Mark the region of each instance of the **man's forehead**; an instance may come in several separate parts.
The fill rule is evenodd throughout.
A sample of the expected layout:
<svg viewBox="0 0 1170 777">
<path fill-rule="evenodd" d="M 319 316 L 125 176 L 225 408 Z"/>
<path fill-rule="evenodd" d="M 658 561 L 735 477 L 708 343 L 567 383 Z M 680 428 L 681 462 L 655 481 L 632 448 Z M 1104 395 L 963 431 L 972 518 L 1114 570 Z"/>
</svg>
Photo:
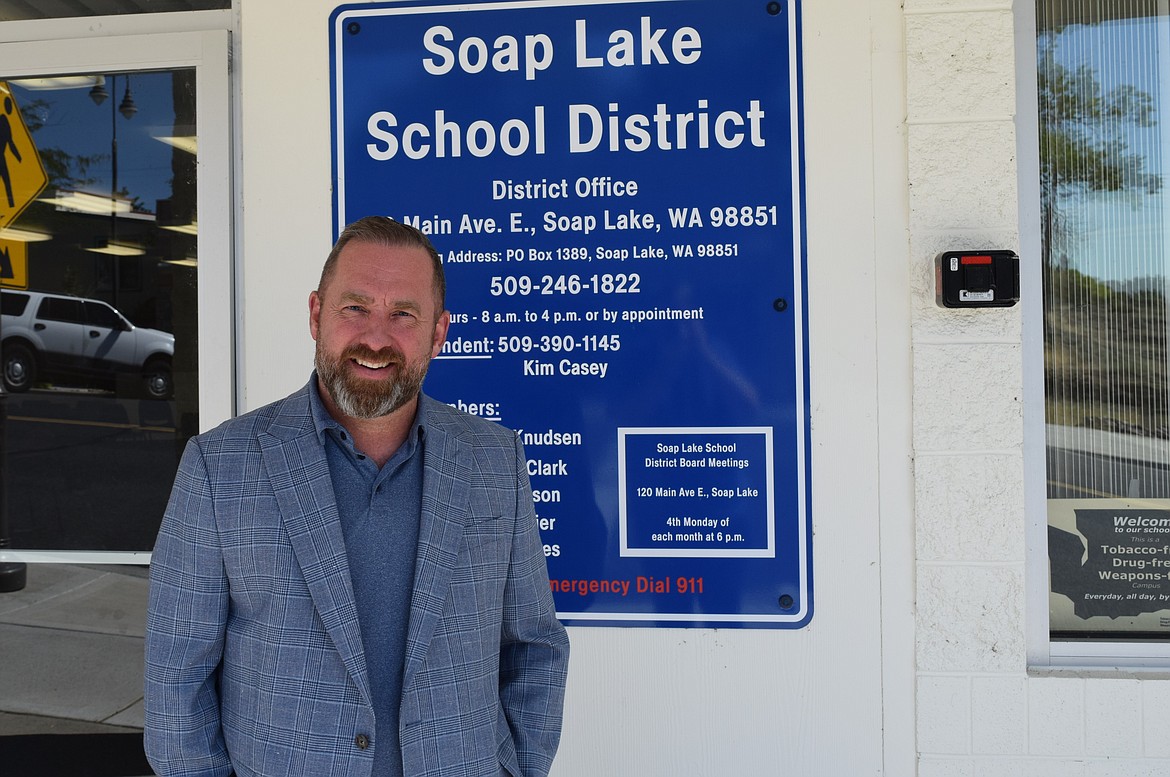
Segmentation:
<svg viewBox="0 0 1170 777">
<path fill-rule="evenodd" d="M 373 288 L 367 288 L 363 278 L 377 282 L 378 273 L 383 270 L 394 270 L 410 266 L 410 277 L 404 278 L 407 282 L 413 283 L 415 279 L 426 284 L 435 297 L 436 308 L 440 306 L 438 277 L 432 256 L 426 248 L 414 244 L 390 245 L 376 241 L 355 238 L 343 246 L 336 256 L 332 267 L 323 278 L 319 292 L 334 297 L 358 300 L 361 296 L 374 292 Z"/>
<path fill-rule="evenodd" d="M 349 277 L 355 274 L 362 275 L 372 272 L 405 270 L 431 285 L 435 283 L 435 273 L 431 256 L 424 248 L 412 245 L 388 245 L 376 242 L 355 240 L 346 244 L 337 255 L 334 266 L 327 274 L 326 283 L 330 282 L 331 277 L 339 274 Z"/>
<path fill-rule="evenodd" d="M 338 262 L 360 253 L 367 257 L 374 257 L 374 262 L 384 262 L 388 264 L 394 264 L 404 262 L 424 262 L 428 268 L 431 263 L 431 257 L 429 253 L 424 247 L 410 244 L 386 244 L 378 241 L 355 238 L 345 245 L 341 250 L 338 256 Z"/>
</svg>

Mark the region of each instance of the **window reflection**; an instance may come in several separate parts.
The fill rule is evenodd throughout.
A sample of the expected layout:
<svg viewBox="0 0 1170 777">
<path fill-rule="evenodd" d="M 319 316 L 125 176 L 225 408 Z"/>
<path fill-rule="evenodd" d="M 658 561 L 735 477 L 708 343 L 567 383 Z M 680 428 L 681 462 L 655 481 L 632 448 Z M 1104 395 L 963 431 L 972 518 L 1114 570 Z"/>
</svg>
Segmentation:
<svg viewBox="0 0 1170 777">
<path fill-rule="evenodd" d="M 49 179 L 46 189 L 0 232 L 0 259 L 7 256 L 10 272 L 3 272 L 0 361 L 6 394 L 4 485 L 7 491 L 9 539 L 13 548 L 33 550 L 150 550 L 184 442 L 198 427 L 196 162 L 194 69 L 173 71 L 89 74 L 67 78 L 14 80 L 8 84 Z M 9 154 L 9 165 L 26 164 Z"/>
<path fill-rule="evenodd" d="M 1044 356 L 1051 628 L 1054 639 L 1170 639 L 1170 543 L 1170 349 L 1167 342 L 1168 266 L 1164 150 L 1168 136 L 1165 103 L 1168 28 L 1164 2 L 1140 0 L 1128 3 L 1039 0 L 1037 8 L 1044 319 Z"/>
</svg>

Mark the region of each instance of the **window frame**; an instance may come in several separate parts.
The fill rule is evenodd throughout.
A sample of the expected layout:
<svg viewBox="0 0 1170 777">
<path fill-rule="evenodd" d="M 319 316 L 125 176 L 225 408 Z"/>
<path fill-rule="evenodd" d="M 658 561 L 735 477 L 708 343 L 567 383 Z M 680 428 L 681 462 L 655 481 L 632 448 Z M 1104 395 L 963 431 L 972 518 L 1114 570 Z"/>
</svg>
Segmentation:
<svg viewBox="0 0 1170 777">
<path fill-rule="evenodd" d="M 230 72 L 231 35 L 228 29 L 198 29 L 212 17 L 222 25 L 230 13 L 212 11 L 187 14 L 157 14 L 145 19 L 126 17 L 126 23 L 109 25 L 120 32 L 135 31 L 134 35 L 81 33 L 85 25 L 94 25 L 94 18 L 5 23 L 0 26 L 0 77 L 11 78 L 92 72 L 124 72 L 194 68 L 196 72 L 196 131 L 199 142 L 197 208 L 199 214 L 198 253 L 199 430 L 206 431 L 234 414 L 236 397 L 234 277 L 233 258 L 235 244 L 234 221 L 233 150 L 232 84 Z M 149 551 L 39 551 L 4 549 L 4 560 L 15 562 L 149 564 Z M 190 29 L 177 32 L 148 32 L 165 28 L 168 17 L 183 18 Z M 11 39 L 17 26 L 28 36 L 21 40 Z M 62 37 L 37 39 L 39 34 L 54 34 Z"/>
</svg>

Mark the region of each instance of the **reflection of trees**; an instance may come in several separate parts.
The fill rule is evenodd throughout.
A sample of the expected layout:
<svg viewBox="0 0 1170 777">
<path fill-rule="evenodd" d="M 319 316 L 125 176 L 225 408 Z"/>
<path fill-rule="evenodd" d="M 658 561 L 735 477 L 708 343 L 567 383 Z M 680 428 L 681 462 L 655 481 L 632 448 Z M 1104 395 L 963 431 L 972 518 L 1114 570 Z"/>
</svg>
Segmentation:
<svg viewBox="0 0 1170 777">
<path fill-rule="evenodd" d="M 1038 46 L 1038 91 L 1043 270 L 1046 405 L 1048 422 L 1167 437 L 1167 350 L 1165 278 L 1133 282 L 1124 287 L 1107 284 L 1069 266 L 1069 248 L 1076 229 L 1069 216 L 1089 196 L 1101 193 L 1131 194 L 1136 199 L 1162 191 L 1162 175 L 1147 170 L 1144 150 L 1131 148 L 1125 135 L 1157 123 L 1152 95 L 1128 83 L 1104 89 L 1095 70 L 1084 64 L 1072 68 L 1058 61 L 1058 41 L 1064 27 L 1047 25 L 1042 17 Z M 1152 257 L 1127 257 L 1120 246 L 1110 262 L 1126 258 L 1148 260 Z M 1045 3 L 1038 6 L 1043 17 Z"/>
<path fill-rule="evenodd" d="M 72 191 L 87 191 L 92 189 L 99 180 L 90 173 L 92 167 L 102 170 L 111 164 L 111 153 L 103 153 L 88 155 L 70 153 L 60 148 L 48 147 L 38 143 L 37 150 L 48 178 L 49 189 Z M 44 118 L 51 109 L 50 103 L 43 99 L 34 99 L 22 105 L 22 116 L 29 131 L 35 138 L 36 132 L 44 126 Z M 137 196 L 132 196 L 124 184 L 114 194 L 128 202 L 134 212 L 151 212 L 146 204 Z"/>
<path fill-rule="evenodd" d="M 1166 326 L 1166 300 L 1161 288 L 1150 283 L 1134 284 L 1130 290 L 1118 290 L 1073 269 L 1056 267 L 1046 273 L 1050 280 L 1045 308 L 1045 382 L 1049 421 L 1065 425 L 1079 425 L 1170 439 L 1167 415 Z"/>
<path fill-rule="evenodd" d="M 1065 243 L 1067 229 L 1060 201 L 1075 195 L 1096 192 L 1138 191 L 1157 194 L 1162 184 L 1161 175 L 1146 172 L 1144 154 L 1130 150 L 1122 134 L 1129 127 L 1152 127 L 1156 122 L 1152 96 L 1130 85 L 1121 85 L 1104 92 L 1093 69 L 1083 64 L 1071 70 L 1056 60 L 1058 32 L 1046 32 L 1039 39 L 1038 81 L 1041 195 L 1044 265 L 1051 268 L 1056 248 Z"/>
<path fill-rule="evenodd" d="M 90 167 L 108 163 L 109 154 L 86 155 L 72 154 L 58 148 L 45 147 L 37 143 L 38 152 L 52 188 L 71 190 L 84 190 L 95 184 L 96 180 L 90 173 Z M 34 99 L 22 105 L 22 115 L 29 132 L 34 135 L 44 126 L 44 117 L 50 112 L 50 104 L 45 99 Z"/>
</svg>

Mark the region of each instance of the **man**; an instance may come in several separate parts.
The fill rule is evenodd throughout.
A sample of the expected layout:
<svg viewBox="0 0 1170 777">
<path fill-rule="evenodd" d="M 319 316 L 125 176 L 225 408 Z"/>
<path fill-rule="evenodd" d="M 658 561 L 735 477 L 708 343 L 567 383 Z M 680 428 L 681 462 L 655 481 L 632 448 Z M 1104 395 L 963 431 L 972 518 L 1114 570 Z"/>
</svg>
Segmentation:
<svg viewBox="0 0 1170 777">
<path fill-rule="evenodd" d="M 567 636 L 555 616 L 522 448 L 514 434 L 419 393 L 430 359 L 439 353 L 449 326 L 442 264 L 427 238 L 411 226 L 372 216 L 346 227 L 325 264 L 319 286 L 309 297 L 309 329 L 316 342 L 316 372 L 305 389 L 189 441 L 153 553 L 146 644 L 145 739 L 148 758 L 159 775 L 322 777 L 547 775 L 558 744 L 568 652 Z"/>
</svg>

